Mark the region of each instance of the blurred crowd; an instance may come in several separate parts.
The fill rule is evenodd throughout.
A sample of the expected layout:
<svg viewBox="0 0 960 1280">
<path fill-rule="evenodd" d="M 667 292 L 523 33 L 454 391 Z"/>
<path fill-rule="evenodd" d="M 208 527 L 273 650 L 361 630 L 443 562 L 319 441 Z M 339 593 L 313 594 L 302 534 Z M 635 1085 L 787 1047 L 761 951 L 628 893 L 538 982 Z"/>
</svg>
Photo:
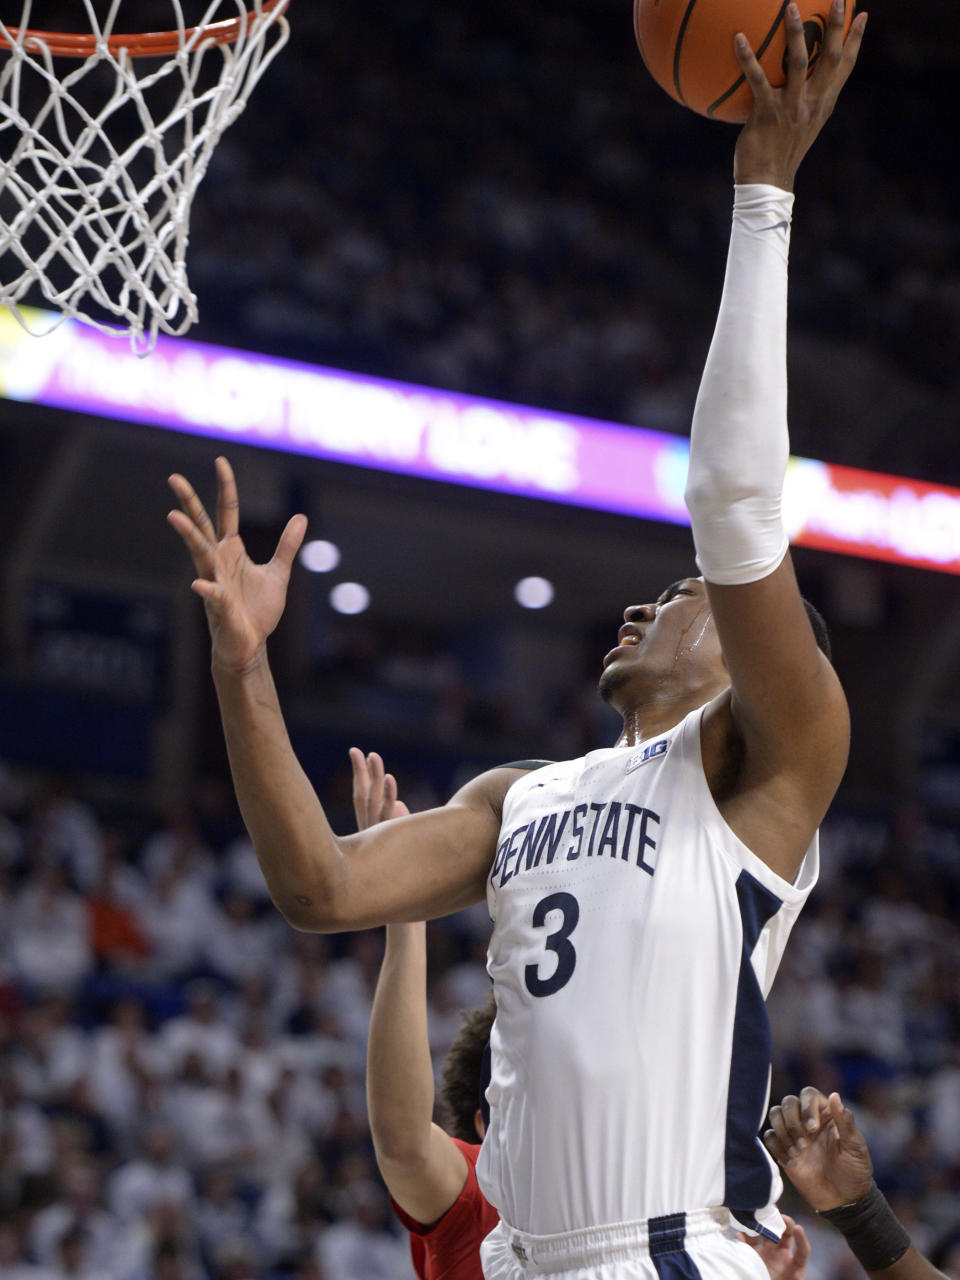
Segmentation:
<svg viewBox="0 0 960 1280">
<path fill-rule="evenodd" d="M 407 1243 L 394 1222 L 373 1159 L 364 1110 L 364 1054 L 371 1001 L 383 946 L 378 932 L 331 939 L 295 934 L 270 906 L 251 846 L 240 832 L 228 789 L 209 782 L 192 808 L 162 814 L 126 809 L 121 820 L 104 818 L 65 779 L 35 778 L 29 785 L 5 771 L 0 826 L 0 1277 L 100 1280 L 231 1280 L 286 1275 L 322 1280 L 390 1280 L 410 1276 Z M 439 1059 L 459 1027 L 457 1011 L 483 1002 L 489 985 L 482 964 L 487 920 L 483 909 L 447 922 L 432 938 L 431 1026 Z M 342 798 L 337 790 L 327 799 L 335 813 Z"/>
<path fill-rule="evenodd" d="M 450 785 L 451 759 L 488 761 L 490 765 L 516 758 L 573 758 L 598 745 L 616 741 L 621 719 L 597 696 L 598 656 L 610 647 L 611 624 L 607 620 L 570 640 L 557 628 L 551 630 L 551 663 L 530 659 L 530 642 L 518 641 L 500 619 L 479 619 L 469 628 L 393 622 L 367 614 L 354 617 L 331 617 L 329 610 L 319 610 L 311 630 L 310 702 L 324 709 L 332 722 L 348 716 L 352 731 L 375 734 L 374 747 L 392 741 L 415 742 L 420 760 L 434 750 L 439 768 L 432 774 L 435 789 Z"/>
<path fill-rule="evenodd" d="M 734 130 L 681 109 L 648 77 L 633 43 L 629 7 L 619 1 L 439 6 L 413 0 L 390 6 L 333 0 L 291 9 L 293 37 L 237 126 L 223 138 L 193 209 L 190 270 L 207 336 L 318 362 L 685 433 L 716 309 L 726 247 Z M 945 161 L 944 135 L 960 53 L 941 28 L 952 19 L 945 3 L 876 14 L 853 82 L 800 177 L 792 286 L 792 431 L 797 453 L 960 484 L 951 425 L 960 367 L 960 234 L 956 220 L 957 174 Z"/>
<path fill-rule="evenodd" d="M 207 779 L 188 806 L 160 813 L 140 805 L 93 806 L 69 779 L 5 769 L 0 774 L 0 1271 L 1 1280 L 249 1280 L 293 1275 L 301 1280 L 410 1280 L 407 1243 L 394 1222 L 374 1164 L 364 1111 L 364 1048 L 382 941 L 379 930 L 330 938 L 294 933 L 273 910 L 226 785 Z M 851 1101 L 873 1154 L 879 1180 L 921 1247 L 960 1280 L 960 936 L 955 868 L 960 836 L 914 817 L 894 827 L 885 819 L 839 811 L 824 829 L 823 881 L 796 928 L 770 1002 L 775 1044 L 774 1098 L 812 1082 Z M 482 1003 L 489 985 L 482 962 L 489 923 L 482 906 L 430 926 L 430 1035 L 437 1064 L 459 1026 L 459 1011 Z M 837 1235 L 813 1222 L 812 1280 L 853 1280 L 857 1273 Z M 350 825 L 348 773 L 330 776 L 321 795 L 341 830 Z M 431 780 L 409 772 L 403 787 L 420 805 L 437 801 Z"/>
</svg>

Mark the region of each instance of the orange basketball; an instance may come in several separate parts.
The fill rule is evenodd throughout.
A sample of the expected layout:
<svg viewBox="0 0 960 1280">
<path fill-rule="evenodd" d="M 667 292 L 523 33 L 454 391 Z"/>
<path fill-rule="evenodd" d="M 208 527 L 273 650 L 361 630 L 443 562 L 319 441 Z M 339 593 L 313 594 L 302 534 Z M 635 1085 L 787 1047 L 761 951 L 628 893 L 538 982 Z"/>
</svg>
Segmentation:
<svg viewBox="0 0 960 1280">
<path fill-rule="evenodd" d="M 752 93 L 734 53 L 733 38 L 739 30 L 746 35 L 772 86 L 783 85 L 785 77 L 786 36 L 784 22 L 787 0 L 634 0 L 634 30 L 643 60 L 656 82 L 680 103 L 710 118 L 742 123 L 751 111 Z M 820 53 L 828 21 L 830 0 L 798 0 L 812 69 Z M 846 36 L 853 16 L 854 0 L 848 0 L 843 32 Z"/>
</svg>

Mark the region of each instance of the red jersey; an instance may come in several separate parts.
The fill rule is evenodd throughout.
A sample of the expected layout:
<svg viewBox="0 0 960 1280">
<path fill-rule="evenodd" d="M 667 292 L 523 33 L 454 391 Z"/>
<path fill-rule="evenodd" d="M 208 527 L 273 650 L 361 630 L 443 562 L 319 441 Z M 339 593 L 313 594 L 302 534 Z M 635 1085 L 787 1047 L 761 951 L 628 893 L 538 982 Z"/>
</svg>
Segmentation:
<svg viewBox="0 0 960 1280">
<path fill-rule="evenodd" d="M 480 1146 L 453 1139 L 467 1161 L 467 1179 L 458 1198 L 439 1221 L 429 1226 L 417 1223 L 391 1199 L 397 1217 L 410 1234 L 411 1255 L 415 1272 L 421 1280 L 483 1280 L 479 1251 L 482 1241 L 499 1222 L 498 1212 L 484 1199 L 477 1182 L 475 1168 Z"/>
</svg>

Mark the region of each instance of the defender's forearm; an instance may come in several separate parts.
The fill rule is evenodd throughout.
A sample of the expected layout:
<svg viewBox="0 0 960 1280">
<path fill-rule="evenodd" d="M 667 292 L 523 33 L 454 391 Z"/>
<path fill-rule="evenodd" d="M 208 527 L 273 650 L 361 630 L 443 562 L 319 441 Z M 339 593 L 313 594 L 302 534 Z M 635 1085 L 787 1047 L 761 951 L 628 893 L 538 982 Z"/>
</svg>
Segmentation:
<svg viewBox="0 0 960 1280">
<path fill-rule="evenodd" d="M 425 927 L 423 923 L 387 925 L 386 948 L 373 1003 L 367 1050 L 367 1103 L 371 1131 L 379 1161 L 409 1164 L 428 1159 L 434 1099 L 434 1078 L 429 1043 L 427 1017 Z"/>
<path fill-rule="evenodd" d="M 272 900 L 290 924 L 301 929 L 323 929 L 325 919 L 333 919 L 332 909 L 342 877 L 342 858 L 337 838 L 331 829 L 314 790 L 292 750 L 269 665 L 264 661 L 243 675 L 214 667 L 213 674 L 235 789 L 242 817 L 253 843 Z"/>
</svg>

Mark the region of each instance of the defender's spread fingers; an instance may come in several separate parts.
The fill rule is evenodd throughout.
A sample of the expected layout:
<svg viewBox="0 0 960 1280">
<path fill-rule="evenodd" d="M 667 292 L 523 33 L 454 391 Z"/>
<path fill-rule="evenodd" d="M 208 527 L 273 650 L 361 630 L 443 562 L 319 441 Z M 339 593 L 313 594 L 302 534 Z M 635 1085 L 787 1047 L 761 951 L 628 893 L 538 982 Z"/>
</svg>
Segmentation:
<svg viewBox="0 0 960 1280">
<path fill-rule="evenodd" d="M 352 767 L 353 777 L 355 785 L 361 780 L 366 771 L 366 759 L 363 753 L 359 748 L 351 747 L 348 752 Z"/>
<path fill-rule="evenodd" d="M 367 797 L 369 789 L 369 777 L 366 759 L 362 751 L 357 748 L 351 747 L 349 753 L 352 769 L 353 784 L 352 795 L 356 817 L 361 825 L 365 824 Z"/>
<path fill-rule="evenodd" d="M 391 818 L 397 798 L 398 788 L 395 778 L 392 774 L 387 773 L 384 777 L 383 794 L 378 820 L 383 821 Z"/>
</svg>

